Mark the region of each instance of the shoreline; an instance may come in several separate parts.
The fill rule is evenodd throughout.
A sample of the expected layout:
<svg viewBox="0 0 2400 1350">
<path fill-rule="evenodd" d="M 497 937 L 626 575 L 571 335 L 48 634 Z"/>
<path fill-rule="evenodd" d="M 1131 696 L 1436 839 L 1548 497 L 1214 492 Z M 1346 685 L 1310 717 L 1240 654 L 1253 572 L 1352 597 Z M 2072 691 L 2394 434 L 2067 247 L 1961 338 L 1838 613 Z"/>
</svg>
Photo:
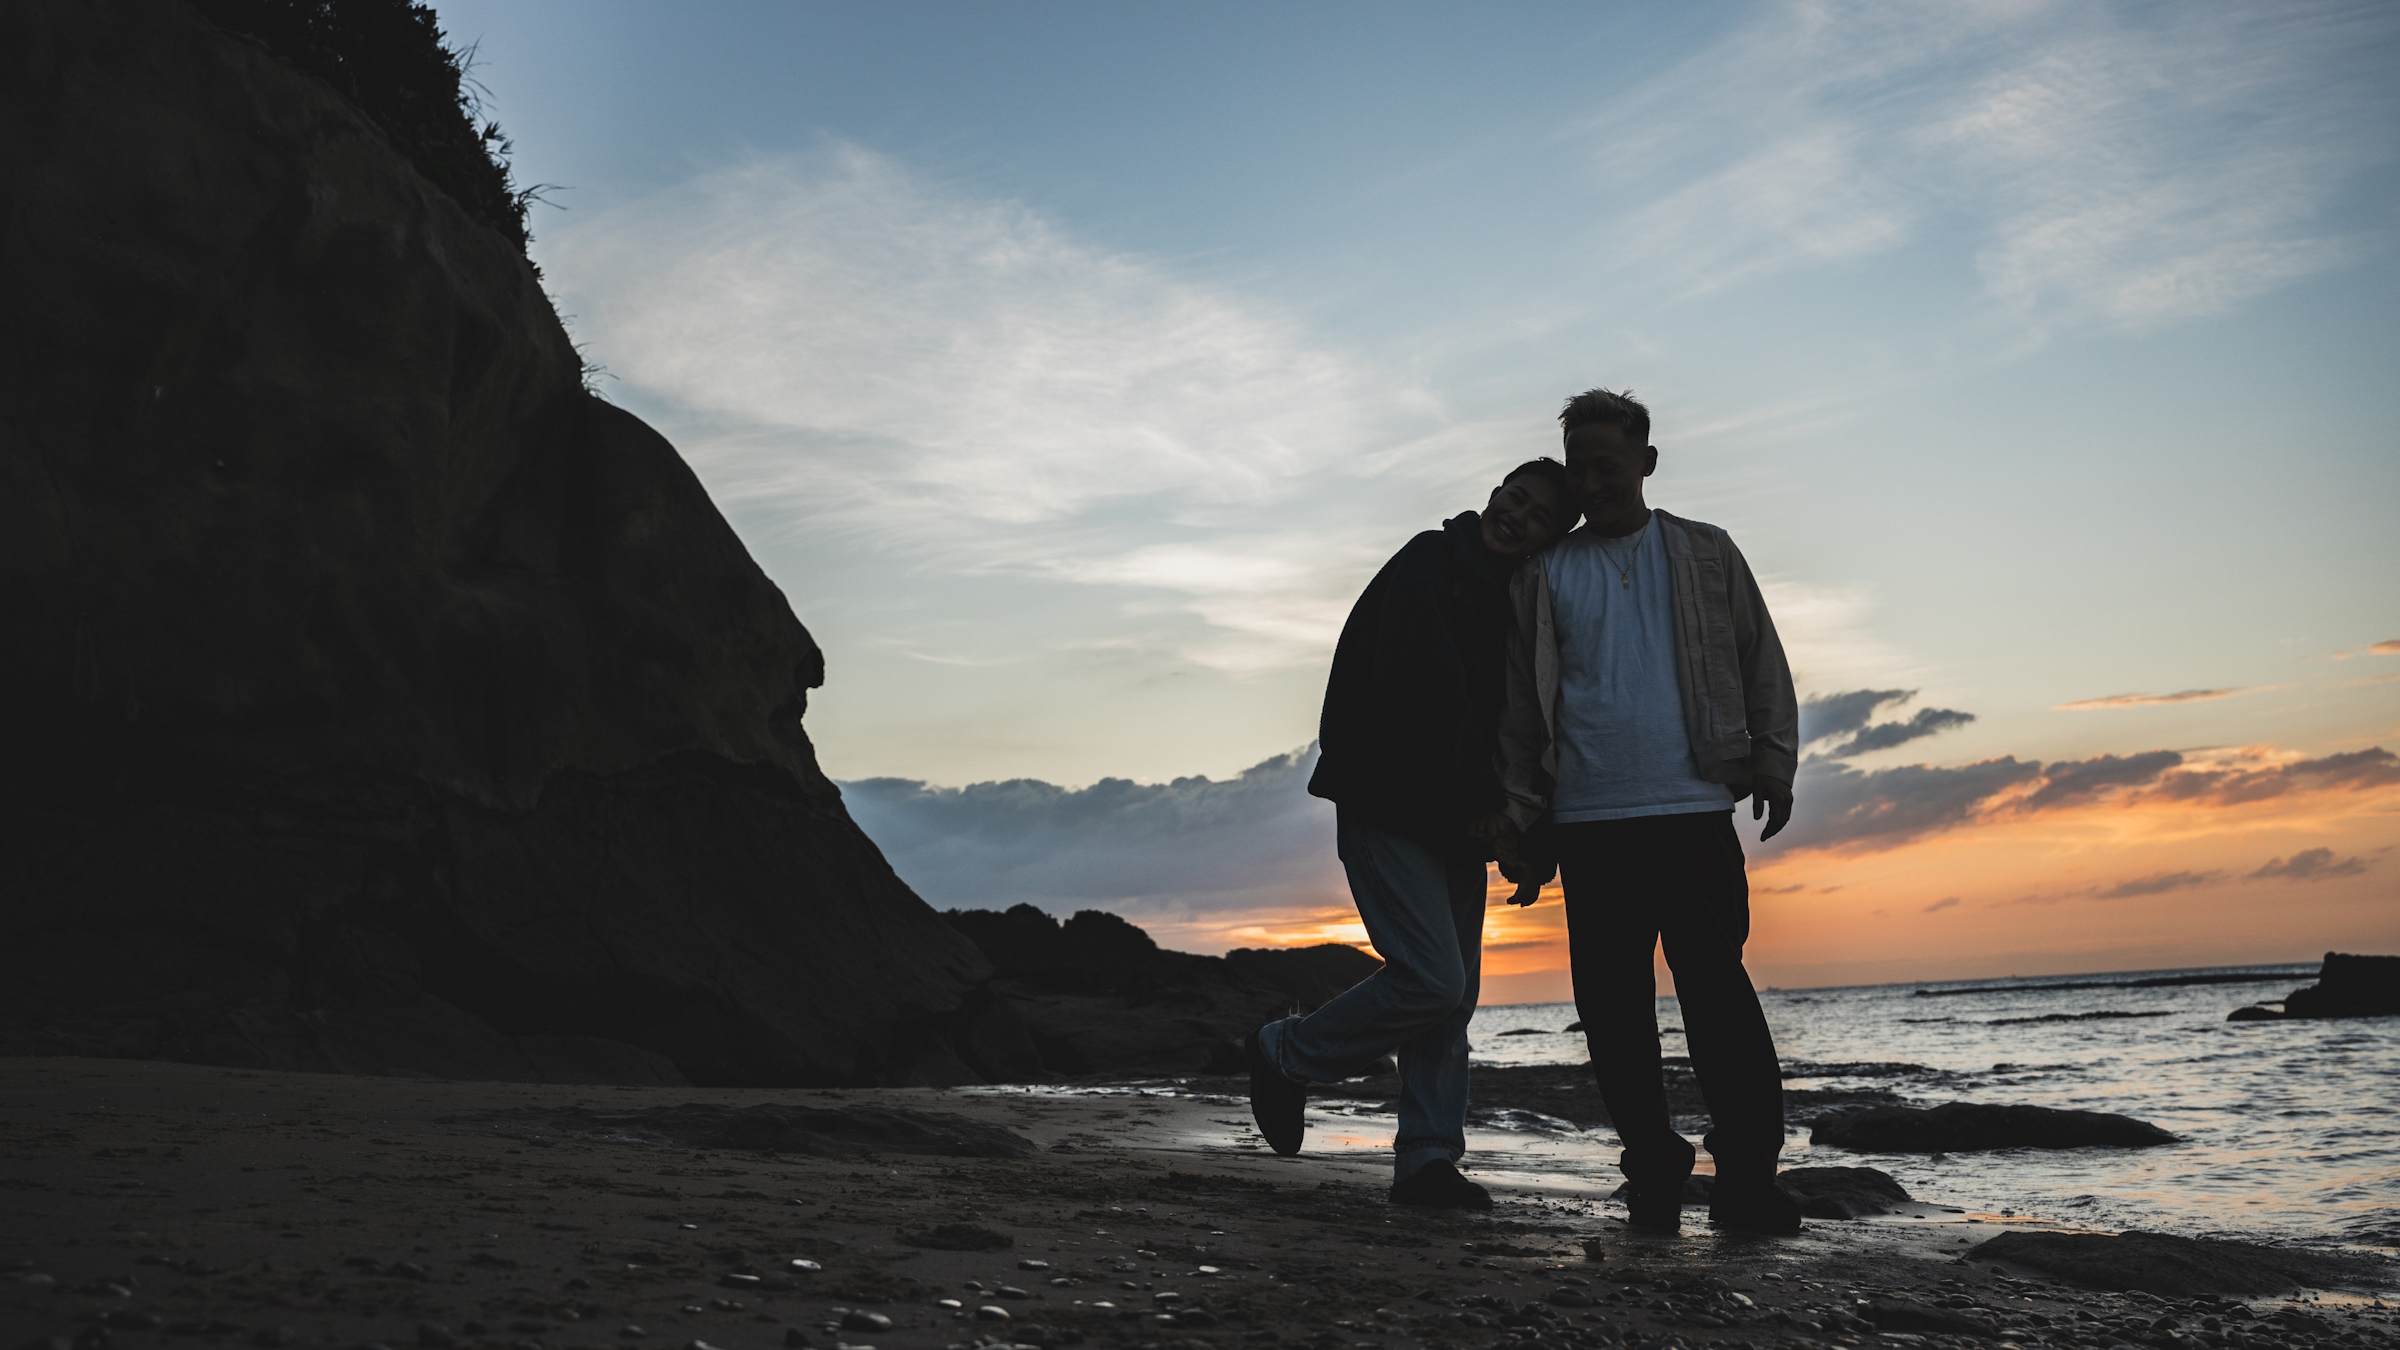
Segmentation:
<svg viewBox="0 0 2400 1350">
<path fill-rule="evenodd" d="M 2219 1301 L 2090 1290 L 1974 1255 L 1992 1234 L 2061 1227 L 1918 1204 L 1927 1217 L 1816 1221 L 1789 1240 L 1716 1234 L 1694 1210 L 1679 1237 L 1641 1235 L 1606 1217 L 1614 1176 L 1574 1179 L 1491 1169 L 1497 1206 L 1490 1216 L 1398 1210 L 1384 1202 L 1385 1156 L 1367 1150 L 1279 1159 L 1257 1147 L 1242 1103 L 1135 1084 L 1026 1088 L 784 1090 L 551 1086 L 275 1073 L 146 1061 L 0 1059 L 1 1316 L 15 1345 L 146 1350 L 185 1346 L 567 1350 L 601 1346 L 917 1350 L 978 1343 L 1223 1348 L 1299 1341 L 1321 1350 L 1480 1350 L 1484 1347 L 2173 1344 L 2247 1346 L 2400 1344 L 2389 1288 Z"/>
</svg>

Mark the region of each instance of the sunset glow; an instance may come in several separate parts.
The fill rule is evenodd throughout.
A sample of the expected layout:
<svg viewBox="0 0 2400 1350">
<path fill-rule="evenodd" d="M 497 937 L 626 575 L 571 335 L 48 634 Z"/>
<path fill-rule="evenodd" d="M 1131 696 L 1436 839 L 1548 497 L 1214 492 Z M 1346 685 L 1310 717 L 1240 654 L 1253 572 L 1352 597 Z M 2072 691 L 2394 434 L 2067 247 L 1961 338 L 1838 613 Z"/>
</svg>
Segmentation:
<svg viewBox="0 0 2400 1350">
<path fill-rule="evenodd" d="M 1756 573 L 1793 666 L 1807 739 L 1792 828 L 1764 847 L 1747 815 L 1756 980 L 1780 986 L 2311 959 L 2330 948 L 2400 952 L 2400 530 L 2400 270 L 2393 261 L 2394 14 L 2359 6 L 1819 5 L 1198 10 L 1164 8 L 602 7 L 440 0 L 514 142 L 519 181 L 570 184 L 535 213 L 533 253 L 606 393 L 672 439 L 827 654 L 807 733 L 851 814 L 910 886 L 936 908 L 1109 910 L 1182 951 L 1364 940 L 1337 856 L 1332 807 L 1306 793 L 1331 648 L 1355 597 L 1407 539 L 1482 501 L 1505 466 L 1559 449 L 1560 400 L 1592 385 L 1634 389 L 1654 411 L 1650 504 L 1728 529 Z M 1487 911 L 1486 1002 L 1564 996 L 1563 914 L 1557 901 Z"/>
</svg>

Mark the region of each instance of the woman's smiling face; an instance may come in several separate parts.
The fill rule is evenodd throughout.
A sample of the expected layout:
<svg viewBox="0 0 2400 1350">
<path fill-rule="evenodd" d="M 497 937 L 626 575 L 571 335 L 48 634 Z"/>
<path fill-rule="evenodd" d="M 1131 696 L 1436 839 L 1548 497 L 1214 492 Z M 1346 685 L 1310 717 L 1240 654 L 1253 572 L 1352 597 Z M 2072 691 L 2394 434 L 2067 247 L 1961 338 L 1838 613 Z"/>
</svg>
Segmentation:
<svg viewBox="0 0 2400 1350">
<path fill-rule="evenodd" d="M 1483 545 L 1492 552 L 1512 559 L 1531 555 L 1559 536 L 1576 512 L 1547 478 L 1528 472 L 1496 487 L 1478 521 Z"/>
</svg>

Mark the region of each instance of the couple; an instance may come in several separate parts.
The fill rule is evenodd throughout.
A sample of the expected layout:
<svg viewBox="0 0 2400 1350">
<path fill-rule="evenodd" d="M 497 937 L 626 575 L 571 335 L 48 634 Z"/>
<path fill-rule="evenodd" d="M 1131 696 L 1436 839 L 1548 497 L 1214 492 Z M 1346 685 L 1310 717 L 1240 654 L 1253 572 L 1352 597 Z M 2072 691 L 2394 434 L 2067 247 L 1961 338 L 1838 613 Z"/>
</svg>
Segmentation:
<svg viewBox="0 0 2400 1350">
<path fill-rule="evenodd" d="M 1308 790 L 1336 802 L 1338 847 L 1360 915 L 1385 968 L 1312 1013 L 1267 1024 L 1247 1038 L 1253 1116 L 1279 1155 L 1300 1151 L 1307 1086 L 1370 1072 L 1396 1050 L 1401 1081 L 1393 1203 L 1488 1209 L 1489 1192 L 1460 1175 L 1469 1071 L 1466 1029 L 1477 998 L 1487 859 L 1497 859 L 1527 905 L 1555 869 L 1562 872 L 1576 1000 L 1602 1096 L 1620 1138 L 1631 1224 L 1673 1232 L 1696 1151 L 1671 1125 L 1662 1085 L 1651 954 L 1662 937 L 1679 994 L 1693 1065 L 1712 1118 L 1712 1222 L 1749 1232 L 1796 1233 L 1800 1211 L 1773 1183 L 1784 1133 L 1777 1053 L 1740 956 L 1749 928 L 1746 870 L 1732 811 L 1747 796 L 1771 837 L 1789 820 L 1797 752 L 1797 700 L 1782 648 L 1746 562 L 1723 530 L 1648 507 L 1643 485 L 1658 463 L 1646 409 L 1628 395 L 1595 389 L 1569 399 L 1560 417 L 1565 463 L 1538 458 L 1511 471 L 1486 504 L 1416 537 L 1384 566 L 1354 606 L 1335 651 L 1321 722 L 1321 760 Z"/>
</svg>

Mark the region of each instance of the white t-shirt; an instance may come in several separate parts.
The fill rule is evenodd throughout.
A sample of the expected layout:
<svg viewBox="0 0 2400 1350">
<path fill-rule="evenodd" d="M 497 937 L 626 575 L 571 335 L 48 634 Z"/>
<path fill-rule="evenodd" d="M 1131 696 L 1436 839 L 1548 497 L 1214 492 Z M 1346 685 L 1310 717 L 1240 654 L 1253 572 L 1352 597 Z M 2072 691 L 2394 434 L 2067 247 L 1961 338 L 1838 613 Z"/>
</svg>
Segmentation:
<svg viewBox="0 0 2400 1350">
<path fill-rule="evenodd" d="M 1544 556 L 1560 660 L 1557 754 L 1558 776 L 1552 818 L 1562 823 L 1733 809 L 1731 788 L 1701 779 L 1686 730 L 1677 671 L 1677 645 L 1667 551 L 1655 517 L 1633 536 L 1605 540 L 1587 525 L 1570 533 Z"/>
</svg>

